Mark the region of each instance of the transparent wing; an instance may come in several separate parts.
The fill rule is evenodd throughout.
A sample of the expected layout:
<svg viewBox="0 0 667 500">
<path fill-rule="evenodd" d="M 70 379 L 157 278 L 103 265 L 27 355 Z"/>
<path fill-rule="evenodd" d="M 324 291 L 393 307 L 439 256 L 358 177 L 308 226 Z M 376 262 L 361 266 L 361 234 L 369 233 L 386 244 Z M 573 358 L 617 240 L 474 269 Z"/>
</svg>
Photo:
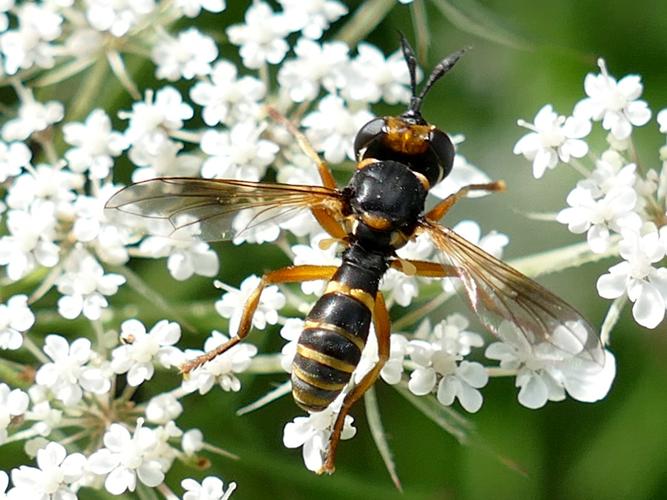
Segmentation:
<svg viewBox="0 0 667 500">
<path fill-rule="evenodd" d="M 520 347 L 525 346 L 542 359 L 564 359 L 575 357 L 603 366 L 605 354 L 597 333 L 589 323 L 570 305 L 531 279 L 471 243 L 450 229 L 426 220 L 421 227 L 427 231 L 436 245 L 443 252 L 443 258 L 455 267 L 458 276 L 461 280 L 471 307 L 486 327 L 504 342 Z"/>
<path fill-rule="evenodd" d="M 106 202 L 105 209 L 112 211 L 114 221 L 127 223 L 127 214 L 144 218 L 168 221 L 169 235 L 182 234 L 193 235 L 205 241 L 214 241 L 232 239 L 244 231 L 268 222 L 277 223 L 293 216 L 301 210 L 317 207 L 326 208 L 332 213 L 339 214 L 342 208 L 342 197 L 338 191 L 318 186 L 308 186 L 221 179 L 206 179 L 183 177 L 166 177 L 148 180 L 127 186 L 115 194 Z"/>
</svg>

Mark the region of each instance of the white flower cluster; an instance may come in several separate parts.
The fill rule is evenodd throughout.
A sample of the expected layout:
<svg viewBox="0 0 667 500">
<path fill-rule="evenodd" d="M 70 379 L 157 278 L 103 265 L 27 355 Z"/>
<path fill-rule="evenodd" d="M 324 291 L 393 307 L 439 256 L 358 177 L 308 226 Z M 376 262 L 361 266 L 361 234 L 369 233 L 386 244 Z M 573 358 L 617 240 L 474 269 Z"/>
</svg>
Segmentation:
<svg viewBox="0 0 667 500">
<path fill-rule="evenodd" d="M 578 234 L 585 233 L 591 252 L 617 255 L 622 259 L 597 281 L 597 291 L 601 297 L 609 299 L 629 299 L 633 304 L 632 313 L 637 323 L 648 328 L 656 328 L 664 319 L 667 308 L 667 268 L 663 265 L 667 252 L 667 156 L 662 149 L 658 158 L 644 160 L 647 164 L 641 165 L 633 141 L 636 128 L 648 124 L 652 112 L 641 98 L 643 87 L 639 75 L 629 75 L 617 80 L 608 73 L 604 61 L 599 59 L 600 74 L 587 74 L 584 83 L 586 97 L 575 105 L 572 116 L 566 118 L 555 113 L 550 105 L 544 106 L 535 117 L 534 124 L 518 123 L 533 130 L 517 142 L 513 151 L 533 161 L 533 175 L 540 179 L 546 170 L 555 168 L 559 163 L 570 164 L 584 177 L 567 196 L 568 207 L 558 213 L 557 220 L 567 225 L 570 231 Z M 608 131 L 606 149 L 599 154 L 590 153 L 592 148 L 585 139 L 591 131 L 591 122 L 600 122 L 603 129 Z M 657 114 L 660 131 L 667 135 L 667 109 Z"/>
<path fill-rule="evenodd" d="M 321 40 L 331 25 L 342 20 L 348 8 L 337 0 L 249 2 L 241 24 L 227 20 L 225 0 L 63 0 L 44 2 L 0 2 L 0 84 L 11 85 L 17 104 L 0 122 L 0 284 L 13 292 L 0 300 L 0 349 L 7 351 L 11 384 L 0 383 L 0 443 L 21 441 L 36 464 L 17 464 L 8 474 L 0 471 L 0 498 L 75 498 L 83 486 L 125 496 L 146 485 L 170 500 L 177 497 L 165 480 L 175 460 L 191 461 L 201 452 L 221 453 L 198 429 L 183 430 L 175 423 L 187 409 L 186 395 L 240 390 L 242 371 L 279 371 L 277 354 L 256 359 L 257 347 L 243 342 L 195 370 L 170 391 L 154 391 L 157 376 L 229 341 L 238 331 L 244 306 L 261 280 L 251 275 L 237 287 L 215 283 L 224 293 L 207 309 L 227 330 L 214 330 L 199 349 L 180 349 L 181 326 L 168 318 L 148 327 L 124 301 L 132 293 L 173 319 L 191 307 L 172 307 L 144 280 L 143 267 L 131 267 L 138 258 L 163 259 L 169 275 L 177 281 L 215 277 L 223 264 L 208 243 L 198 238 L 199 225 L 190 223 L 173 238 L 171 224 L 157 218 L 133 219 L 103 206 L 120 187 L 119 179 L 140 182 L 154 177 L 189 176 L 257 181 L 269 177 L 284 183 L 313 185 L 321 183 L 312 161 L 280 124 L 267 117 L 267 103 L 301 127 L 316 151 L 332 164 L 354 161 L 353 142 L 358 129 L 373 116 L 370 105 L 410 102 L 410 76 L 400 51 L 387 56 L 374 45 L 362 41 L 353 50 L 341 41 Z M 618 84 L 605 99 L 616 103 L 612 114 L 596 96 L 607 80 L 596 78 L 576 120 L 559 117 L 549 107 L 540 113 L 531 136 L 516 148 L 533 160 L 536 176 L 562 162 L 584 157 L 590 120 L 600 120 L 617 138 L 573 197 L 572 210 L 561 217 L 576 230 L 587 233 L 596 250 L 615 243 L 613 232 L 624 234 L 618 251 L 625 260 L 601 279 L 601 294 L 627 294 L 644 315 L 654 315 L 658 296 L 665 302 L 664 274 L 654 265 L 664 257 L 667 238 L 664 230 L 649 231 L 645 223 L 654 206 L 650 197 L 665 205 L 667 174 L 640 180 L 636 167 L 623 159 L 630 126 L 643 121 L 646 111 L 636 100 L 638 80 Z M 413 333 L 391 335 L 391 357 L 380 374 L 385 381 L 448 406 L 456 403 L 471 413 L 481 409 L 483 387 L 498 370 L 516 378 L 520 403 L 533 409 L 567 394 L 585 402 L 604 397 L 614 376 L 613 358 L 603 375 L 575 365 L 549 363 L 512 344 L 491 344 L 485 357 L 500 361 L 500 369 L 481 364 L 482 337 L 469 331 L 467 318 L 456 314 L 432 328 L 426 321 Z M 247 210 L 234 219 L 235 243 L 276 242 L 294 264 L 338 265 L 341 247 L 327 236 L 307 209 L 262 225 L 264 213 Z M 281 324 L 286 343 L 279 364 L 288 370 L 303 321 L 285 317 L 283 308 L 305 314 L 323 288 L 322 282 L 302 283 L 300 292 L 272 285 L 264 289 L 251 322 L 253 330 Z M 302 448 L 307 469 L 321 468 L 331 431 L 346 392 L 324 412 L 296 418 L 285 426 L 284 446 Z M 436 283 L 391 269 L 380 286 L 395 317 L 425 292 L 432 302 L 454 294 L 454 279 Z M 489 178 L 457 152 L 452 174 L 432 191 L 443 199 L 467 184 L 489 182 Z M 182 499 L 228 499 L 237 486 L 210 475 L 200 481 L 182 479 Z M 509 238 L 493 231 L 484 236 L 475 221 L 463 221 L 454 230 L 498 258 Z M 219 16 L 228 44 L 189 25 L 177 32 L 175 27 L 202 14 Z M 399 259 L 437 260 L 434 244 L 424 235 L 399 250 Z M 130 57 L 152 62 L 157 85 L 149 89 L 135 83 Z M 48 90 L 70 78 L 81 78 L 83 92 L 62 102 L 47 97 L 70 93 Z M 353 384 L 377 362 L 377 343 L 371 333 Z M 131 103 L 120 110 L 108 105 L 102 86 L 112 94 L 120 88 Z M 350 439 L 356 431 L 348 414 L 341 438 Z"/>
</svg>

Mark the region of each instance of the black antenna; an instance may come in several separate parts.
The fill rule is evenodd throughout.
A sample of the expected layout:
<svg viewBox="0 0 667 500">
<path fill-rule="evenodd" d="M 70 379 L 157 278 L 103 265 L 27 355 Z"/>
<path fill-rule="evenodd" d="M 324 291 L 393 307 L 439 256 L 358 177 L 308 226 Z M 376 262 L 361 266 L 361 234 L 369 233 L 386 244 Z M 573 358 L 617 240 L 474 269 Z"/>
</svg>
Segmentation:
<svg viewBox="0 0 667 500">
<path fill-rule="evenodd" d="M 416 72 L 417 63 L 415 53 L 403 33 L 399 32 L 403 55 L 409 70 L 412 94 L 411 100 L 408 109 L 403 116 L 415 118 L 419 121 L 423 121 L 420 114 L 420 110 L 425 96 L 436 82 L 449 71 L 470 47 L 466 47 L 449 55 L 440 61 L 433 69 L 421 91 L 417 95 Z"/>
<path fill-rule="evenodd" d="M 412 99 L 417 99 L 417 91 L 416 72 L 417 62 L 415 54 L 407 39 L 402 32 L 399 32 L 402 50 L 404 58 L 408 67 L 410 77 L 412 94 Z M 410 108 L 411 110 L 413 108 L 413 104 L 411 101 Z M 419 106 L 415 109 L 418 110 Z"/>
<path fill-rule="evenodd" d="M 450 70 L 451 70 L 456 63 L 470 47 L 466 47 L 449 55 L 439 62 L 432 71 L 426 83 L 425 83 L 419 96 L 422 100 L 426 94 L 434 84 L 438 80 Z"/>
</svg>

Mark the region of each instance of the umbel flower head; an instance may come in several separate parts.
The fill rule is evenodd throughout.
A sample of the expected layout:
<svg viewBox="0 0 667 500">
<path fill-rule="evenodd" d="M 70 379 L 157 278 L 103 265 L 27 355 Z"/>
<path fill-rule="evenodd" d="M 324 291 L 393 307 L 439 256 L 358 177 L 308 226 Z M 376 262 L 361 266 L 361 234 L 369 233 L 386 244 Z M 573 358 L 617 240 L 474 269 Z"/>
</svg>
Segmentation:
<svg viewBox="0 0 667 500">
<path fill-rule="evenodd" d="M 355 168 L 354 139 L 360 128 L 388 105 L 404 110 L 415 94 L 410 70 L 401 51 L 337 35 L 358 31 L 358 19 L 340 0 L 246 2 L 237 18 L 222 0 L 0 1 L 0 84 L 17 97 L 0 118 L 0 289 L 0 346 L 4 358 L 0 388 L 0 447 L 20 440 L 27 454 L 7 455 L 8 473 L 0 473 L 0 498 L 74 499 L 91 489 L 129 498 L 149 494 L 171 499 L 228 499 L 238 487 L 223 465 L 198 473 L 213 454 L 230 457 L 222 447 L 229 430 L 216 419 L 245 387 L 251 374 L 273 374 L 278 385 L 252 409 L 289 393 L 288 375 L 307 312 L 326 289 L 324 279 L 293 286 L 269 283 L 258 298 L 255 294 L 269 263 L 246 260 L 244 250 L 215 245 L 206 228 L 231 228 L 233 245 L 271 243 L 286 264 L 339 267 L 344 244 L 327 234 L 310 210 L 291 210 L 274 219 L 270 209 L 244 210 L 234 220 L 207 212 L 199 219 L 160 220 L 161 202 L 156 200 L 142 220 L 103 206 L 126 183 L 161 177 L 196 177 L 214 183 L 224 178 L 242 183 L 276 180 L 287 185 L 323 185 L 306 142 L 333 167 L 336 178 L 347 178 Z M 556 219 L 577 234 L 585 234 L 590 254 L 615 256 L 618 260 L 597 280 L 597 291 L 619 307 L 627 300 L 638 323 L 653 328 L 662 323 L 667 305 L 666 269 L 667 154 L 663 150 L 661 168 L 644 169 L 631 152 L 634 128 L 647 124 L 651 116 L 638 75 L 615 79 L 601 62 L 600 73 L 585 77 L 585 97 L 568 117 L 544 105 L 514 148 L 531 162 L 534 176 L 542 179 L 563 163 L 586 173 L 567 198 Z M 545 357 L 510 331 L 491 341 L 466 314 L 452 314 L 436 321 L 424 316 L 455 295 L 461 279 L 434 280 L 408 272 L 412 261 L 440 262 L 438 246 L 425 233 L 403 246 L 380 284 L 393 323 L 388 358 L 378 377 L 418 406 L 436 409 L 460 423 L 467 413 L 483 412 L 488 388 L 499 375 L 513 378 L 519 404 L 532 409 L 567 397 L 592 403 L 606 396 L 615 375 L 615 358 L 607 351 L 602 365 L 582 362 L 580 356 Z M 326 410 L 282 421 L 284 447 L 300 448 L 306 469 L 321 470 L 333 428 L 347 394 L 371 371 L 383 354 L 372 330 L 350 383 Z M 430 192 L 442 200 L 467 185 L 491 183 L 491 179 L 463 155 L 477 140 L 450 134 L 456 147 L 452 174 Z M 204 352 L 232 342 L 244 319 L 243 308 L 257 298 L 250 329 L 265 330 L 194 370 L 183 381 L 177 369 Z M 498 258 L 511 239 L 468 219 L 452 225 L 456 233 Z M 217 427 L 190 428 L 194 405 L 214 405 Z M 610 133 L 605 151 L 586 169 L 593 148 L 588 134 L 598 123 Z M 374 436 L 380 436 L 382 405 L 370 392 L 364 402 Z M 343 440 L 368 431 L 348 414 L 340 428 Z M 286 340 L 283 347 L 260 340 L 279 328 Z M 269 105 L 303 134 L 297 138 L 284 123 L 269 116 Z M 663 134 L 667 132 L 666 110 L 656 114 Z M 209 30 L 199 16 L 212 16 L 217 30 Z M 461 440 L 466 432 L 453 425 L 450 430 Z M 555 270 L 543 261 L 538 273 Z M 211 214 L 218 226 L 201 222 Z M 70 83 L 81 92 L 62 92 Z M 220 273 L 228 282 L 212 282 Z M 147 85 L 144 68 L 153 73 Z"/>
</svg>

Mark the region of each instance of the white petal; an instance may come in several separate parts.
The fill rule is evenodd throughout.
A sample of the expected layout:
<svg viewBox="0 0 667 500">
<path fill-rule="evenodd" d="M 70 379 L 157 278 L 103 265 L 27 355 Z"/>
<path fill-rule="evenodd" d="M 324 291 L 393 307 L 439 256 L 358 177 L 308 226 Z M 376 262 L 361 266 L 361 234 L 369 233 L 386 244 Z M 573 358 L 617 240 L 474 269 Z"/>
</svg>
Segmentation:
<svg viewBox="0 0 667 500">
<path fill-rule="evenodd" d="M 523 376 L 524 380 L 521 386 L 518 397 L 519 402 L 524 406 L 528 408 L 535 409 L 539 408 L 545 405 L 547 401 L 548 393 L 547 386 L 540 376 L 533 372 L 529 372 Z M 517 377 L 518 382 L 519 377 Z"/>
<path fill-rule="evenodd" d="M 95 474 L 102 475 L 109 473 L 112 469 L 118 465 L 120 458 L 118 455 L 113 454 L 110 450 L 104 448 L 95 452 L 88 458 L 87 465 L 87 469 Z"/>
<path fill-rule="evenodd" d="M 450 406 L 453 402 L 461 384 L 457 378 L 453 376 L 444 376 L 438 385 L 437 396 L 438 401 L 445 406 Z"/>
<path fill-rule="evenodd" d="M 123 493 L 127 490 L 134 491 L 136 487 L 136 476 L 133 470 L 131 470 L 125 467 L 119 466 L 112 471 L 107 477 L 105 481 L 105 487 L 112 495 L 119 495 Z"/>
<path fill-rule="evenodd" d="M 613 299 L 617 298 L 624 294 L 626 290 L 627 277 L 623 274 L 611 273 L 601 275 L 596 284 L 598 293 L 602 298 Z"/>
<path fill-rule="evenodd" d="M 323 466 L 323 453 L 326 446 L 326 440 L 323 432 L 318 432 L 304 444 L 302 452 L 304 463 L 309 470 L 313 471 L 317 471 Z"/>
<path fill-rule="evenodd" d="M 465 382 L 461 382 L 459 391 L 457 395 L 462 407 L 467 411 L 471 413 L 477 412 L 481 408 L 483 401 L 482 393 Z"/>
<path fill-rule="evenodd" d="M 629 120 L 632 125 L 637 126 L 641 126 L 645 124 L 650 120 L 651 116 L 651 112 L 647 105 L 645 101 L 636 101 L 629 104 L 625 109 L 625 113 Z"/>
<path fill-rule="evenodd" d="M 611 352 L 605 351 L 604 367 L 601 367 L 595 363 L 573 359 L 566 368 L 563 368 L 563 373 L 565 377 L 564 384 L 566 391 L 575 399 L 585 402 L 594 402 L 604 398 L 607 394 L 615 377 L 616 371 L 616 367 L 615 358 Z"/>
<path fill-rule="evenodd" d="M 410 391 L 416 395 L 425 395 L 431 392 L 436 382 L 436 372 L 431 368 L 418 368 L 411 373 L 408 385 Z"/>
<path fill-rule="evenodd" d="M 480 363 L 474 362 L 462 361 L 459 366 L 456 372 L 456 375 L 471 386 L 476 388 L 480 388 L 484 386 L 488 383 L 488 375 L 486 369 Z"/>
<path fill-rule="evenodd" d="M 646 283 L 641 286 L 641 292 L 632 309 L 633 315 L 637 323 L 647 328 L 654 328 L 661 323 L 665 315 L 665 302 L 659 290 L 651 284 Z"/>
<path fill-rule="evenodd" d="M 161 466 L 159 462 L 155 460 L 151 460 L 143 463 L 136 471 L 141 482 L 150 487 L 155 487 L 162 483 L 164 479 L 164 474 Z"/>
</svg>

